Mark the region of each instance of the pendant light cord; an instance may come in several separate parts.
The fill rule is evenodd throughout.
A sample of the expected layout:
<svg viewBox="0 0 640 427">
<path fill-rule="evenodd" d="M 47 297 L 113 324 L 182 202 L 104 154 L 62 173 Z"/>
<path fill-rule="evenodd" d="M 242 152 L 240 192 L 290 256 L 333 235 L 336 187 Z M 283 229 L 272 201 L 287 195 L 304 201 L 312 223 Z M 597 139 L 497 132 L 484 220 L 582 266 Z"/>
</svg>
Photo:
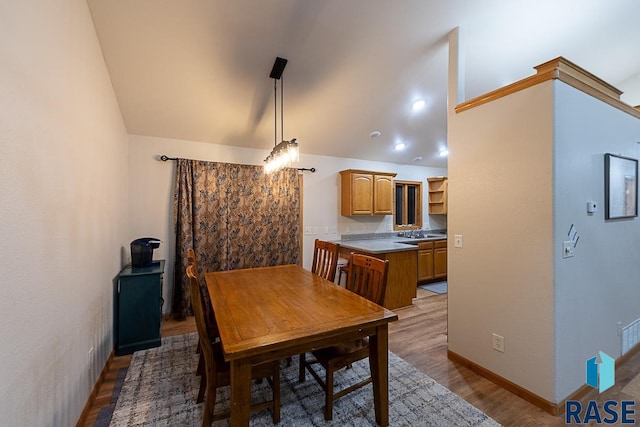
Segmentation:
<svg viewBox="0 0 640 427">
<path fill-rule="evenodd" d="M 274 79 L 274 148 L 277 144 L 277 79 Z"/>
<path fill-rule="evenodd" d="M 284 77 L 282 74 L 281 79 L 281 86 L 280 90 L 281 96 L 281 137 L 284 142 L 284 136 L 283 117 L 283 90 L 284 86 L 283 81 L 284 81 Z"/>
</svg>

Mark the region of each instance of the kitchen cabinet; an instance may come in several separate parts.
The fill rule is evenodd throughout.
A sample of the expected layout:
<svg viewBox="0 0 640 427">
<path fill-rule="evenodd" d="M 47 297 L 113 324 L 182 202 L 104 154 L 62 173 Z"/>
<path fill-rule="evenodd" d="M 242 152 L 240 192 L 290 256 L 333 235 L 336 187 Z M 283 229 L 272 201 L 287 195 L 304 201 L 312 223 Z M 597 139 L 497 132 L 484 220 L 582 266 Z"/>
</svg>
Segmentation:
<svg viewBox="0 0 640 427">
<path fill-rule="evenodd" d="M 163 299 L 162 294 L 163 277 L 165 261 L 161 260 L 148 267 L 134 268 L 129 265 L 124 268 L 118 276 L 114 291 L 114 351 L 117 356 L 133 353 L 138 350 L 161 346 L 161 327 Z"/>
<path fill-rule="evenodd" d="M 447 240 L 439 240 L 437 241 L 421 242 L 418 244 L 417 265 L 417 281 L 420 282 L 443 278 L 447 276 Z"/>
<path fill-rule="evenodd" d="M 349 169 L 341 171 L 341 215 L 346 216 L 375 215 L 389 215 L 393 214 L 393 179 L 396 175 L 395 173 L 366 171 Z"/>
<path fill-rule="evenodd" d="M 427 178 L 428 186 L 428 210 L 429 214 L 447 214 L 447 177 L 441 176 L 439 177 Z"/>
<path fill-rule="evenodd" d="M 444 240 L 434 242 L 434 256 L 433 260 L 434 270 L 434 278 L 445 278 L 447 275 L 447 242 L 448 241 Z"/>
<path fill-rule="evenodd" d="M 423 281 L 430 280 L 434 278 L 434 257 L 433 242 L 422 242 L 418 244 L 417 267 L 417 281 Z"/>
</svg>

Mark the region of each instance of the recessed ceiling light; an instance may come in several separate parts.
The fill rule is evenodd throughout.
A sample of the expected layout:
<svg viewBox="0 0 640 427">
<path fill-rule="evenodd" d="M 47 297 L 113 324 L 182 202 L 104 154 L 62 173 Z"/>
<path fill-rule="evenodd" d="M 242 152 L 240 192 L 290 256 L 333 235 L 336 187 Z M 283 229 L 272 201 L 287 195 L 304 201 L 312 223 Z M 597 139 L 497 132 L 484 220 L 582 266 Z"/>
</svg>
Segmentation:
<svg viewBox="0 0 640 427">
<path fill-rule="evenodd" d="M 404 143 L 397 143 L 394 147 L 396 151 L 400 151 L 404 149 L 406 146 L 406 144 Z"/>
<path fill-rule="evenodd" d="M 380 136 L 381 136 L 381 132 L 377 130 L 373 130 L 369 135 L 369 138 L 376 138 Z"/>
<path fill-rule="evenodd" d="M 447 148 L 444 148 L 440 150 L 439 154 L 441 157 L 445 157 L 448 156 L 449 152 Z"/>
<path fill-rule="evenodd" d="M 418 111 L 422 110 L 425 106 L 426 103 L 425 100 L 421 99 L 414 101 L 412 105 L 412 110 L 414 111 Z"/>
</svg>

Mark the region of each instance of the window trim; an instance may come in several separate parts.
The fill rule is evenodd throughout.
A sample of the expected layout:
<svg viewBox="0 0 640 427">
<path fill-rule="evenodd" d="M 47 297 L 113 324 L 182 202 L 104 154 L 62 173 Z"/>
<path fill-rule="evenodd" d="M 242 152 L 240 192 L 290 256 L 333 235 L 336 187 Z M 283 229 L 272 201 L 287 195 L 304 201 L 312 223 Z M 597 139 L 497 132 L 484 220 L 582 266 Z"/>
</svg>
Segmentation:
<svg viewBox="0 0 640 427">
<path fill-rule="evenodd" d="M 398 231 L 416 229 L 421 229 L 423 225 L 423 217 L 422 213 L 423 209 L 422 203 L 423 197 L 423 183 L 419 181 L 393 180 L 393 230 Z M 404 211 L 406 216 L 407 206 L 407 202 L 408 186 L 412 185 L 418 187 L 416 205 L 416 224 L 410 225 L 405 224 L 401 225 L 396 225 L 396 188 L 398 184 L 403 185 L 404 203 Z"/>
</svg>

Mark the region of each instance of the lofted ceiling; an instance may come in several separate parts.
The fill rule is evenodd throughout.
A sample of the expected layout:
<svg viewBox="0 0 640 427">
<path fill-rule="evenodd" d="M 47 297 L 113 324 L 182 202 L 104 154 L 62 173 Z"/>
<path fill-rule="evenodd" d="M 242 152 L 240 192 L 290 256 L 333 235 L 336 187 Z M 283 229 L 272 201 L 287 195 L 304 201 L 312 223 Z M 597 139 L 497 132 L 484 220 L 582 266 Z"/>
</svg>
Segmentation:
<svg viewBox="0 0 640 427">
<path fill-rule="evenodd" d="M 464 99 L 470 99 L 533 74 L 533 67 L 561 55 L 614 86 L 640 73 L 640 24 L 640 2 L 636 0 L 547 0 L 525 1 L 479 0 L 87 0 L 128 133 L 264 149 L 266 155 L 274 143 L 274 103 L 273 80 L 268 77 L 276 56 L 289 59 L 283 75 L 284 101 L 284 139 L 297 138 L 302 153 L 440 167 L 446 167 L 446 160 L 437 153 L 446 146 L 448 34 L 459 26 L 464 66 Z M 425 99 L 425 109 L 414 113 L 411 108 L 412 101 Z M 393 149 L 397 141 L 407 144 L 403 151 Z M 374 129 L 382 134 L 377 138 L 368 137 Z M 626 101 L 638 105 L 640 100 Z"/>
</svg>

